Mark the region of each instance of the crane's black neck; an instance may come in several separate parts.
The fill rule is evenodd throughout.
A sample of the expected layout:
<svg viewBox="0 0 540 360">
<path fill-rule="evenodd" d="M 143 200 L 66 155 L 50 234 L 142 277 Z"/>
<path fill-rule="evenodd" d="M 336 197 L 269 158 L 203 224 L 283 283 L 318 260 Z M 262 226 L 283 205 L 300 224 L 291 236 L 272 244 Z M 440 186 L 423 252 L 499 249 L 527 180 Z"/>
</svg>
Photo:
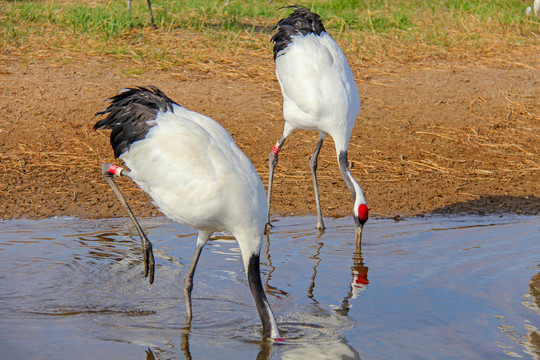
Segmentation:
<svg viewBox="0 0 540 360">
<path fill-rule="evenodd" d="M 255 302 L 263 327 L 263 337 L 268 339 L 272 334 L 272 329 L 276 334 L 278 329 L 273 329 L 275 326 L 275 320 L 263 288 L 260 276 L 260 259 L 258 254 L 254 254 L 249 258 L 248 271 L 247 275 L 250 288 L 254 298 Z"/>
</svg>

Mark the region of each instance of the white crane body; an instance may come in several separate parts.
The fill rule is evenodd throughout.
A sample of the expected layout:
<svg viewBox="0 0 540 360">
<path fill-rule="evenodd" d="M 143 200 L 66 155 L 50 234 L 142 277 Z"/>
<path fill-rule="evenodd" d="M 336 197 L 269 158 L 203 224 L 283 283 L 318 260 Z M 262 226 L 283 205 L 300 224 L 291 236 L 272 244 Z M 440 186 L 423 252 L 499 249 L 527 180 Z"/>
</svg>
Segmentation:
<svg viewBox="0 0 540 360">
<path fill-rule="evenodd" d="M 264 227 L 264 210 L 267 205 L 265 190 L 255 169 L 250 161 L 238 147 L 226 130 L 212 119 L 174 104 L 173 111 L 158 114 L 145 138 L 133 143 L 128 151 L 119 156 L 131 170 L 130 176 L 142 190 L 149 194 L 162 212 L 168 217 L 181 224 L 201 230 L 214 231 L 228 230 L 234 233 L 242 230 L 242 226 L 260 230 L 260 226 Z"/>
<path fill-rule="evenodd" d="M 295 10 L 286 18 L 279 21 L 276 26 L 277 31 L 272 37 L 276 74 L 282 90 L 283 100 L 283 114 L 285 123 L 282 135 L 269 155 L 269 181 L 267 198 L 270 205 L 271 201 L 274 171 L 278 161 L 278 154 L 288 136 L 296 129 L 319 131 L 319 139 L 309 163 L 313 180 L 317 210 L 317 228 L 322 231 L 324 227 L 316 174 L 318 157 L 323 143 L 328 134 L 333 138 L 340 170 L 353 198 L 353 217 L 355 221 L 357 242 L 360 241 L 362 228 L 368 217 L 368 210 L 362 190 L 351 174 L 348 163 L 348 148 L 351 134 L 361 107 L 359 94 L 352 71 L 342 50 L 326 31 L 319 16 L 303 6 L 292 6 Z M 267 212 L 267 225 L 270 226 L 270 206 Z"/>
<path fill-rule="evenodd" d="M 207 116 L 188 110 L 177 104 L 156 88 L 127 88 L 112 99 L 108 107 L 97 115 L 107 115 L 93 127 L 111 129 L 111 142 L 115 155 L 124 161 L 129 171 L 124 170 L 114 165 L 105 164 L 101 171 L 130 215 L 141 237 L 145 264 L 145 276 L 149 271 L 152 284 L 154 269 L 151 245 L 135 218 L 112 176 L 128 176 L 143 190 L 151 196 L 155 204 L 166 216 L 183 225 L 199 230 L 195 253 L 184 278 L 184 288 L 188 325 L 191 321 L 191 293 L 193 286 L 193 275 L 202 250 L 212 234 L 217 231 L 229 231 L 234 235 L 240 247 L 243 261 L 250 288 L 263 325 L 263 336 L 278 340 L 279 333 L 275 319 L 264 292 L 260 277 L 260 250 L 264 239 L 267 205 L 265 190 L 258 174 L 251 162 L 238 147 L 228 132 L 219 124 Z"/>
<path fill-rule="evenodd" d="M 300 129 L 320 131 L 330 134 L 339 148 L 347 148 L 349 139 L 356 119 L 360 111 L 360 99 L 352 71 L 342 51 L 334 40 L 324 30 L 319 36 L 313 33 L 292 36 L 292 43 L 278 54 L 275 61 L 277 77 L 281 86 L 283 98 L 283 115 L 286 120 L 286 128 L 291 130 Z"/>
</svg>

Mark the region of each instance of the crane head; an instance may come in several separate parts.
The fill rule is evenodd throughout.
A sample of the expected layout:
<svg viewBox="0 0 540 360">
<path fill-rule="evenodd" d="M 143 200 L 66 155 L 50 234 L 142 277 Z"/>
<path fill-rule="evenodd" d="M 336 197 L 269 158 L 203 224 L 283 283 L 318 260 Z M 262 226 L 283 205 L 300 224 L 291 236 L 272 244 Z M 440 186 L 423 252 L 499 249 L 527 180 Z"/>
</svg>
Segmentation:
<svg viewBox="0 0 540 360">
<path fill-rule="evenodd" d="M 361 203 L 358 207 L 354 209 L 354 218 L 356 226 L 356 242 L 359 243 L 361 242 L 362 232 L 363 227 L 369 217 L 369 211 L 367 205 L 363 203 Z"/>
<path fill-rule="evenodd" d="M 367 221 L 369 216 L 369 212 L 368 208 L 366 204 L 360 204 L 358 208 L 358 215 L 361 226 L 363 226 L 366 221 Z"/>
</svg>

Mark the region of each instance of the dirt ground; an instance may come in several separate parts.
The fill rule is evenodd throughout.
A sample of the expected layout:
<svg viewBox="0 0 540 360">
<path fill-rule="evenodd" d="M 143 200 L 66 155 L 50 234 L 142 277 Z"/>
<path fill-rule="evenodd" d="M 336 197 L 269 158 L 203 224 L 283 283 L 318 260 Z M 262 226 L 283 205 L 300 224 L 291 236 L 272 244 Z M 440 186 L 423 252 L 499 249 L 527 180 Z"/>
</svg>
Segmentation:
<svg viewBox="0 0 540 360">
<path fill-rule="evenodd" d="M 436 62 L 404 65 L 386 64 L 368 64 L 351 59 L 362 102 L 362 110 L 354 129 L 349 150 L 352 172 L 365 193 L 372 217 L 390 217 L 437 213 L 497 213 L 539 214 L 540 207 L 540 53 L 524 54 L 513 62 L 478 61 L 466 63 Z M 54 216 L 105 217 L 126 216 L 100 173 L 100 164 L 114 161 L 107 131 L 93 132 L 94 113 L 106 106 L 104 100 L 126 86 L 154 84 L 186 108 L 206 114 L 222 124 L 252 161 L 266 186 L 268 173 L 268 153 L 281 135 L 283 125 L 280 88 L 274 76 L 268 81 L 193 68 L 158 70 L 147 67 L 142 73 L 130 74 L 130 62 L 89 55 L 77 60 L 62 62 L 4 54 L 0 58 L 0 219 L 49 217 Z M 289 138 L 280 154 L 272 212 L 277 215 L 316 213 L 308 161 L 316 143 L 317 133 L 298 131 Z M 351 196 L 340 174 L 331 138 L 323 146 L 319 163 L 321 198 L 324 216 L 349 216 L 352 211 Z M 121 185 L 137 215 L 144 216 L 160 214 L 146 195 L 127 179 L 119 179 Z M 273 74 L 272 56 L 269 52 L 267 58 L 254 58 L 251 65 Z"/>
</svg>

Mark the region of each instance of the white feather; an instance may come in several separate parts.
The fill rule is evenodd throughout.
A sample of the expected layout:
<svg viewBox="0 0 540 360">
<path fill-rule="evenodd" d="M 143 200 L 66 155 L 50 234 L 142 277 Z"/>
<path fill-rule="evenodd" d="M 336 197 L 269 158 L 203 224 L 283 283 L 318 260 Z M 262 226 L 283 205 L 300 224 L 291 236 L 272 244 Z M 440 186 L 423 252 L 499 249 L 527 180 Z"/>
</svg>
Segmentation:
<svg viewBox="0 0 540 360">
<path fill-rule="evenodd" d="M 130 175 L 140 188 L 150 195 L 154 202 L 165 215 L 181 224 L 201 230 L 214 231 L 230 231 L 235 235 L 242 249 L 249 254 L 258 253 L 261 241 L 261 235 L 264 228 L 267 202 L 263 185 L 258 174 L 250 161 L 238 147 L 227 131 L 220 125 L 210 118 L 174 104 L 174 112 L 158 113 L 155 122 L 144 139 L 134 142 L 129 150 L 120 157 L 131 170 Z"/>
<path fill-rule="evenodd" d="M 305 36 L 300 35 L 294 36 L 291 44 L 277 55 L 276 62 L 276 73 L 282 89 L 283 99 L 283 111 L 286 124 L 290 131 L 297 129 L 302 129 L 320 131 L 330 134 L 339 148 L 346 150 L 352 129 L 360 110 L 360 101 L 357 88 L 352 71 L 342 51 L 334 40 L 326 32 L 322 32 L 320 36 L 311 33 Z"/>
</svg>

